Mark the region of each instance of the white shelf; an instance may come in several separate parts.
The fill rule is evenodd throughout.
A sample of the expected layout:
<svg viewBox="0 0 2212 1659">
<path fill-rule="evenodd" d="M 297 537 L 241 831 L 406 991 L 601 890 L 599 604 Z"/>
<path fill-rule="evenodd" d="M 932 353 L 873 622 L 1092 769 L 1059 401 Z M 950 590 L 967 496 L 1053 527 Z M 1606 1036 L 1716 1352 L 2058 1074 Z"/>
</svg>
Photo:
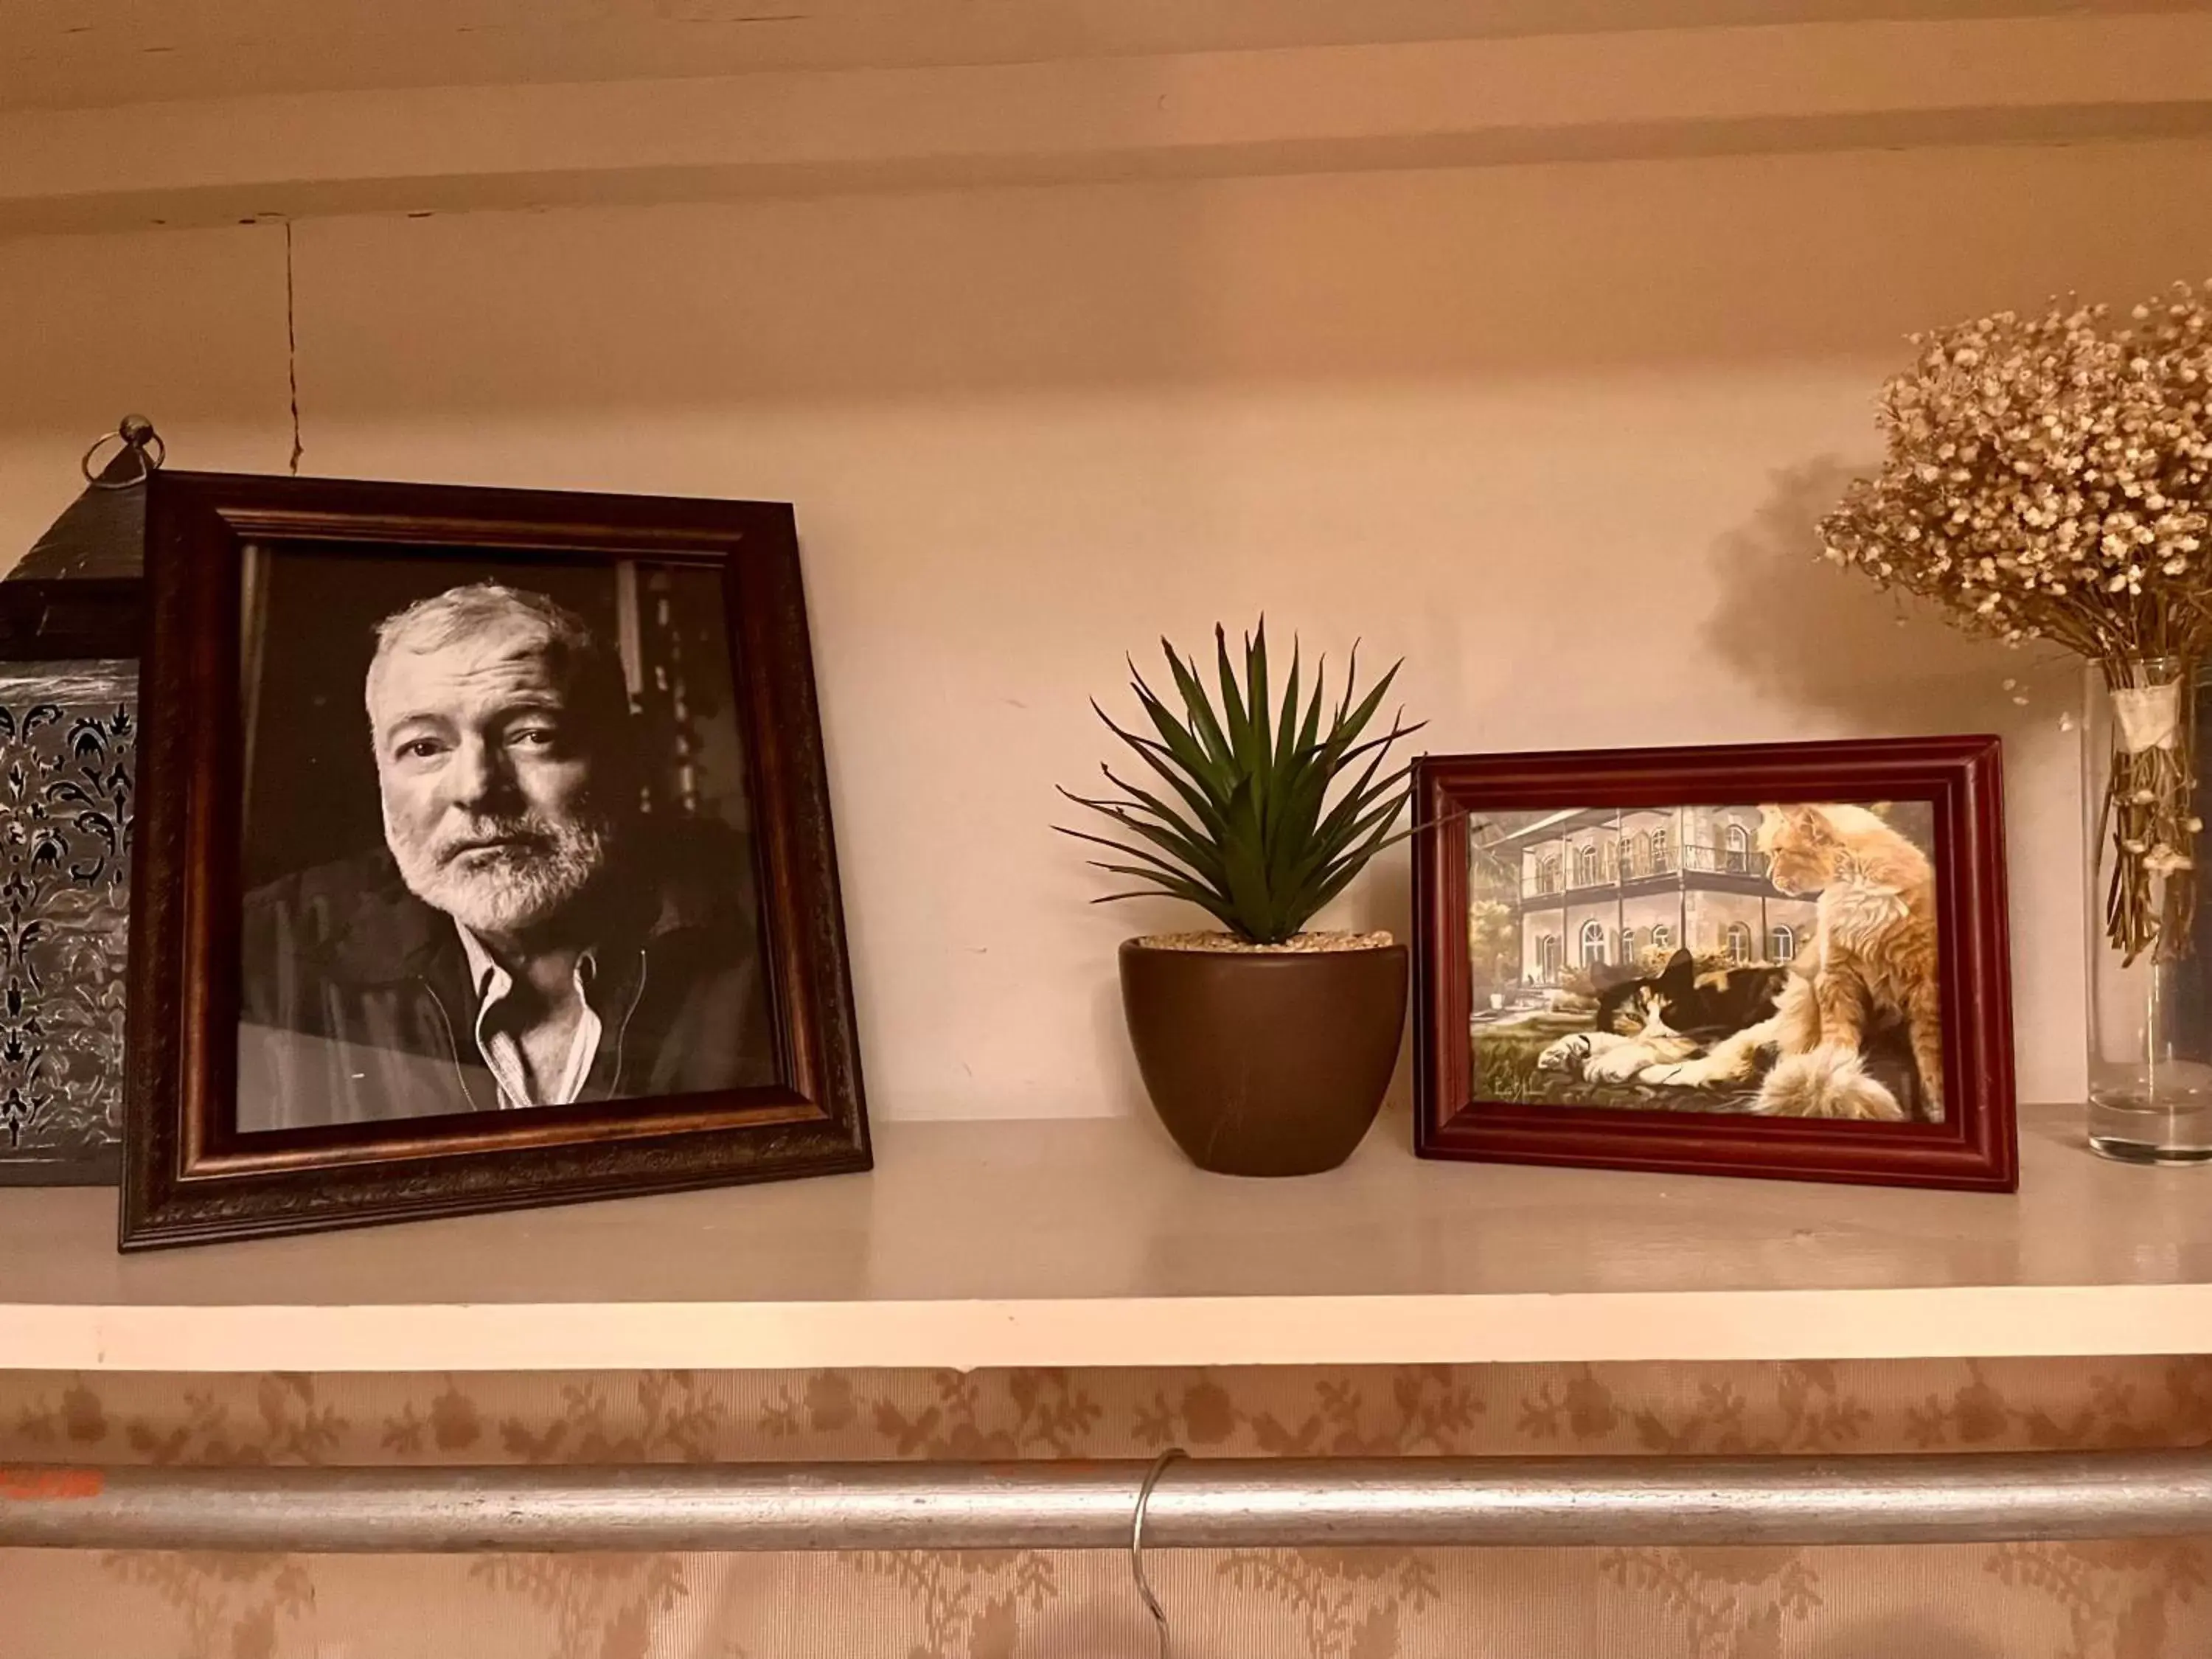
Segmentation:
<svg viewBox="0 0 2212 1659">
<path fill-rule="evenodd" d="M 1388 1124 L 1341 1172 L 1291 1182 L 1243 1182 L 1196 1172 L 1150 1122 L 1091 1121 L 885 1126 L 875 1174 L 120 1258 L 113 1253 L 113 1194 L 88 1190 L 0 1191 L 0 1369 L 394 1370 L 1449 1362 L 2212 1352 L 2212 1170 L 2140 1170 L 2103 1164 L 2078 1146 L 2077 1108 L 2030 1110 L 2018 1197 L 1417 1162 Z"/>
</svg>

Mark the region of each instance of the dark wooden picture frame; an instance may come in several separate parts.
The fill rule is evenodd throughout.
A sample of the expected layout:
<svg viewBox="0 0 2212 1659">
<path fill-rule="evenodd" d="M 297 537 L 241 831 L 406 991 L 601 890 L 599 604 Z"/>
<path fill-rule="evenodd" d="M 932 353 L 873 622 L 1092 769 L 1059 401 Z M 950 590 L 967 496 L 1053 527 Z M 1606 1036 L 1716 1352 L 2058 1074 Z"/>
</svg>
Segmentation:
<svg viewBox="0 0 2212 1659">
<path fill-rule="evenodd" d="M 132 902 L 127 1126 L 119 1243 L 131 1249 L 866 1169 L 872 1163 L 793 514 L 786 505 L 161 471 L 149 483 L 140 811 Z M 753 858 L 779 1080 L 772 1086 L 381 1123 L 240 1134 L 236 1127 L 246 764 L 242 756 L 242 588 L 251 547 L 373 549 L 377 557 L 705 567 L 720 580 L 753 827 Z"/>
<path fill-rule="evenodd" d="M 1971 736 L 1740 746 L 1425 757 L 1415 764 L 1414 796 L 1420 830 L 1414 849 L 1416 1152 L 1423 1157 L 2004 1191 L 2015 1188 L 2017 1164 L 1999 742 L 1995 737 Z M 1926 802 L 1933 807 L 1946 1121 L 1896 1123 L 1695 1111 L 1645 1111 L 1474 1099 L 1473 979 L 1468 931 L 1471 838 L 1489 813 L 1578 808 L 1646 808 L 1727 802 Z"/>
<path fill-rule="evenodd" d="M 129 853 L 128 801 L 136 794 L 132 770 L 118 752 L 128 741 L 103 717 L 89 735 L 48 724 L 46 743 L 59 738 L 66 753 L 64 775 L 21 780 L 9 810 L 43 809 L 82 846 L 95 833 L 117 837 L 118 849 L 90 843 L 100 856 L 82 860 L 67 849 L 47 858 L 34 823 L 26 823 L 18 853 L 27 866 L 3 908 L 15 938 L 11 943 L 5 1030 L 11 1108 L 34 1113 L 52 1108 L 52 1094 L 41 1103 L 40 1090 L 73 1089 L 81 1111 L 87 1092 L 106 1098 L 112 1136 L 97 1148 L 51 1139 L 24 1151 L 14 1131 L 0 1126 L 0 1185 L 115 1185 L 120 1172 L 122 1059 L 100 1028 L 113 1018 L 112 1005 L 82 975 L 59 985 L 22 971 L 27 951 L 45 954 L 86 948 L 99 930 L 98 954 L 108 960 L 118 945 L 125 925 L 112 909 L 84 903 L 87 881 L 106 888 L 120 884 L 113 852 Z M 144 613 L 143 583 L 136 578 L 62 578 L 0 580 L 0 663 L 91 665 L 138 659 Z M 59 889 L 71 888 L 64 916 L 46 909 Z M 27 740 L 18 709 L 8 723 L 10 743 Z M 64 1019 L 50 1005 L 57 996 L 74 1003 Z M 42 763 L 57 765 L 62 752 L 49 749 Z M 21 935 L 33 928 L 40 937 L 27 947 Z M 56 1047 L 71 1051 L 58 1066 Z M 58 789 L 73 805 L 52 799 Z"/>
</svg>

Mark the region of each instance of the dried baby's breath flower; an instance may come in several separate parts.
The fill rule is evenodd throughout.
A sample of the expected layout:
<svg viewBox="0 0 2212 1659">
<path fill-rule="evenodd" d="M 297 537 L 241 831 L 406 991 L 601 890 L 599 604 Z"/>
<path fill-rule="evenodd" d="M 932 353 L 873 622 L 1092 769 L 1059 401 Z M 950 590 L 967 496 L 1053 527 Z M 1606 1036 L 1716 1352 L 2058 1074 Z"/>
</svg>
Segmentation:
<svg viewBox="0 0 2212 1659">
<path fill-rule="evenodd" d="M 2106 665 L 2112 686 L 2128 684 L 2118 665 L 2164 658 L 2192 666 L 2212 642 L 2212 279 L 2201 286 L 2183 283 L 2130 308 L 2124 325 L 2112 325 L 2107 307 L 2056 300 L 2035 317 L 2006 311 L 1913 337 L 1915 364 L 1887 383 L 1879 404 L 1887 455 L 1878 472 L 1855 481 L 1820 527 L 1826 557 L 1941 605 L 1961 628 L 2014 643 L 2046 640 Z M 2182 949 L 2194 904 L 2193 861 L 2165 838 L 2198 828 L 2190 811 L 2195 781 L 2185 744 L 2173 741 L 2117 757 L 2108 810 L 2118 856 L 2107 931 L 2130 958 L 2160 939 Z"/>
<path fill-rule="evenodd" d="M 2010 640 L 2048 639 L 2091 658 L 2196 656 L 2212 636 L 2212 575 L 2205 552 L 2212 534 L 2211 289 L 2183 284 L 2132 309 L 2128 327 L 2108 327 L 2106 307 L 2056 301 L 2038 317 L 2004 312 L 1916 338 L 1917 362 L 1884 387 L 1879 417 L 1888 443 L 1886 465 L 1872 477 L 1856 481 L 1821 527 L 1826 556 L 1943 606 L 1966 628 Z"/>
</svg>

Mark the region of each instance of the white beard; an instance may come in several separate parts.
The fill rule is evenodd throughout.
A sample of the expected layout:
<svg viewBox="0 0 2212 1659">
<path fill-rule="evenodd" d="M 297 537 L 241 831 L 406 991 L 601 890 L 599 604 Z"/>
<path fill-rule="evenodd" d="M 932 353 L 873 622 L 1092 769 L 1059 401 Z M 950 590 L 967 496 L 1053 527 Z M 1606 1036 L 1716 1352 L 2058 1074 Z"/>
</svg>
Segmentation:
<svg viewBox="0 0 2212 1659">
<path fill-rule="evenodd" d="M 386 813 L 386 838 L 410 892 L 477 933 L 509 933 L 542 926 L 577 900 L 606 866 L 613 839 L 610 826 L 597 819 L 550 821 L 534 814 L 495 820 L 442 832 L 428 846 L 409 842 L 396 831 Z M 472 853 L 459 861 L 450 855 L 453 846 L 494 834 L 526 838 L 528 846 Z"/>
</svg>

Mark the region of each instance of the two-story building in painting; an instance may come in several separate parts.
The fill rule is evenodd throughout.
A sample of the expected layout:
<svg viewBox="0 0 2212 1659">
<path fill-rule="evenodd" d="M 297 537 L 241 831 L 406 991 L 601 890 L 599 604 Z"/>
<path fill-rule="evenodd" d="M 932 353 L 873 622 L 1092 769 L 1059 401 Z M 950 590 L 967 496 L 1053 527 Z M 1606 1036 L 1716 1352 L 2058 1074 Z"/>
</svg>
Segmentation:
<svg viewBox="0 0 2212 1659">
<path fill-rule="evenodd" d="M 1479 856 L 1492 878 L 1474 884 L 1516 908 L 1523 986 L 1557 986 L 1570 970 L 1654 961 L 1682 946 L 1698 956 L 1740 963 L 1789 963 L 1814 935 L 1814 901 L 1782 895 L 1767 879 L 1765 858 L 1756 848 L 1757 805 L 1575 810 L 1548 814 L 1490 842 Z"/>
</svg>

